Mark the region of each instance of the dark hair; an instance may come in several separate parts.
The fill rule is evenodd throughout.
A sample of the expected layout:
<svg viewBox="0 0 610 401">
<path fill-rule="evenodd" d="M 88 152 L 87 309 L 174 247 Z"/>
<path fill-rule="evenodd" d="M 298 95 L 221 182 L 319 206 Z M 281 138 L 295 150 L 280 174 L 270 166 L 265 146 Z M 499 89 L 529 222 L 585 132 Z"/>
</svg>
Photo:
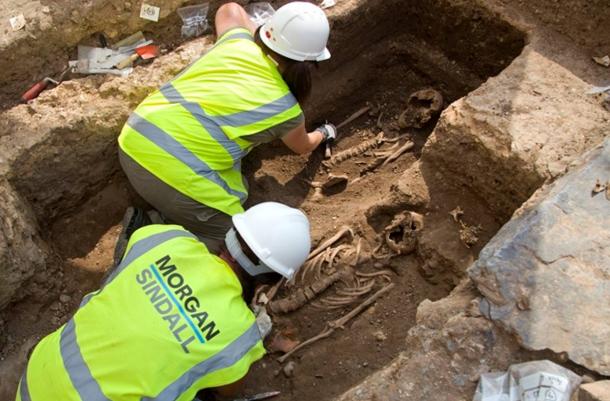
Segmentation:
<svg viewBox="0 0 610 401">
<path fill-rule="evenodd" d="M 255 41 L 262 49 L 265 54 L 271 55 L 280 66 L 280 72 L 284 80 L 288 86 L 291 92 L 296 98 L 299 103 L 303 103 L 309 96 L 311 92 L 313 84 L 312 75 L 313 69 L 317 67 L 317 62 L 313 61 L 296 61 L 283 56 L 275 52 L 266 46 L 260 39 L 259 32 L 260 26 L 255 33 Z"/>
<path fill-rule="evenodd" d="M 313 84 L 312 79 L 312 73 L 314 66 L 318 66 L 314 62 L 308 61 L 301 62 L 284 58 L 288 61 L 284 65 L 283 71 L 281 73 L 289 88 L 300 104 L 303 103 L 309 96 L 311 92 Z"/>
<path fill-rule="evenodd" d="M 258 275 L 253 277 L 246 273 L 243 275 L 241 283 L 242 285 L 242 296 L 249 304 L 252 300 L 256 286 L 260 284 L 267 284 L 269 285 L 277 283 L 281 279 L 281 275 L 277 273 L 270 273 L 272 272 Z M 259 259 L 243 239 L 236 229 L 237 238 L 244 253 L 254 264 L 258 264 L 260 261 Z"/>
</svg>

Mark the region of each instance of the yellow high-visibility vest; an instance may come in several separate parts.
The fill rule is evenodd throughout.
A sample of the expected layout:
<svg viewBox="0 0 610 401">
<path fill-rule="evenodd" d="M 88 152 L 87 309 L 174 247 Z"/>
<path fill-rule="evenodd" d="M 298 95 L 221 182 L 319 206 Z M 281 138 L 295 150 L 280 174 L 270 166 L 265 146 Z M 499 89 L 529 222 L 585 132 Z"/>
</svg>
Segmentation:
<svg viewBox="0 0 610 401">
<path fill-rule="evenodd" d="M 100 290 L 85 296 L 78 311 L 65 325 L 46 337 L 35 347 L 19 386 L 17 401 L 153 401 L 192 401 L 199 389 L 226 385 L 241 379 L 248 371 L 251 364 L 262 357 L 265 352 L 255 317 L 242 298 L 242 288 L 236 275 L 223 260 L 208 252 L 206 247 L 181 226 L 151 225 L 140 229 L 133 234 L 122 262 L 108 278 Z"/>
<path fill-rule="evenodd" d="M 261 132 L 298 116 L 303 112 L 274 64 L 254 42 L 252 35 L 245 29 L 238 28 L 227 32 L 210 51 L 174 79 L 146 98 L 130 116 L 119 137 L 119 147 L 139 164 L 158 178 L 183 194 L 201 203 L 230 215 L 243 212 L 242 204 L 247 199 L 247 191 L 241 172 L 241 161 L 253 146 L 244 137 Z"/>
</svg>

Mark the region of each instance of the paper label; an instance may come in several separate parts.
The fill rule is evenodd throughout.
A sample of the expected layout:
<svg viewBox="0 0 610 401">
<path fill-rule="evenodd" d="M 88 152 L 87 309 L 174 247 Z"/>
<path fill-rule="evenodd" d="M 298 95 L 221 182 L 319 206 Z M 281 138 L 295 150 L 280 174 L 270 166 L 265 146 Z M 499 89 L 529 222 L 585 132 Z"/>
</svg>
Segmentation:
<svg viewBox="0 0 610 401">
<path fill-rule="evenodd" d="M 320 5 L 321 8 L 324 9 L 330 8 L 336 5 L 336 4 L 335 0 L 324 0 Z"/>
<path fill-rule="evenodd" d="M 521 378 L 520 382 L 520 386 L 522 390 L 522 395 L 521 399 L 524 401 L 561 401 L 569 399 L 567 398 L 565 393 L 567 390 L 569 382 L 565 377 L 560 376 L 546 372 L 540 372 Z"/>
<path fill-rule="evenodd" d="M 23 14 L 19 14 L 19 15 L 13 17 L 9 19 L 10 24 L 13 30 L 16 31 L 21 29 L 25 27 L 26 23 L 26 22 L 25 18 Z"/>
<path fill-rule="evenodd" d="M 551 387 L 557 389 L 562 392 L 566 392 L 568 387 L 569 382 L 567 378 L 547 372 L 542 372 L 541 386 L 546 386 Z"/>
<path fill-rule="evenodd" d="M 145 3 L 143 3 L 141 7 L 140 17 L 144 19 L 156 22 L 158 22 L 160 14 L 160 8 L 155 6 L 149 5 Z"/>
</svg>

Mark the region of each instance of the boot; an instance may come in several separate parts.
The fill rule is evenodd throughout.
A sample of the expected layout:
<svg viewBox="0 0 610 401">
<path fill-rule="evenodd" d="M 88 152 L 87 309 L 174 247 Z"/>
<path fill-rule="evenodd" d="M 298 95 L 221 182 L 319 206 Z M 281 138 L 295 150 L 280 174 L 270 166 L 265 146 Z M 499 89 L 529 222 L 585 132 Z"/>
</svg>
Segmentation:
<svg viewBox="0 0 610 401">
<path fill-rule="evenodd" d="M 122 229 L 117 239 L 114 254 L 114 267 L 119 265 L 125 253 L 129 239 L 136 230 L 144 226 L 151 224 L 151 221 L 146 212 L 142 209 L 134 207 L 128 207 L 124 215 L 122 222 Z"/>
</svg>

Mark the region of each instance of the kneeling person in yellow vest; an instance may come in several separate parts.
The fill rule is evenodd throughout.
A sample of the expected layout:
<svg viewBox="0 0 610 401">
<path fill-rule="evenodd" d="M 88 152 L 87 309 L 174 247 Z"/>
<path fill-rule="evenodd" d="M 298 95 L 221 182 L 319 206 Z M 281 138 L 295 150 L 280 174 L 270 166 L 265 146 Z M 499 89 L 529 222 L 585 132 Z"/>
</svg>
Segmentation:
<svg viewBox="0 0 610 401">
<path fill-rule="evenodd" d="M 257 276 L 276 272 L 288 278 L 293 276 L 307 257 L 310 247 L 309 224 L 306 216 L 300 211 L 278 203 L 266 202 L 233 217 L 234 226 L 227 234 L 224 246 L 219 256 L 214 255 L 192 234 L 176 225 L 150 225 L 139 229 L 131 237 L 124 257 L 99 290 L 84 297 L 77 312 L 66 324 L 40 341 L 33 351 L 19 386 L 17 401 L 120 401 L 163 400 L 192 401 L 200 389 L 213 388 L 226 391 L 246 375 L 252 363 L 261 358 L 265 352 L 256 319 L 243 297 L 243 286 Z"/>
<path fill-rule="evenodd" d="M 255 27 L 242 7 L 235 3 L 227 3 L 220 7 L 214 20 L 218 39 L 214 47 L 176 77 L 146 98 L 132 113 L 118 138 L 120 163 L 133 188 L 169 222 L 181 225 L 200 237 L 212 252 L 216 252 L 231 224 L 231 216 L 242 212 L 249 190 L 241 172 L 242 159 L 257 145 L 280 138 L 294 153 L 303 154 L 313 151 L 321 142 L 335 140 L 337 130 L 328 123 L 308 133 L 305 128 L 305 119 L 301 105 L 311 91 L 313 67 L 317 62 L 331 58 L 326 46 L 329 35 L 329 24 L 324 11 L 311 3 L 298 1 L 283 5 L 260 29 Z"/>
</svg>

